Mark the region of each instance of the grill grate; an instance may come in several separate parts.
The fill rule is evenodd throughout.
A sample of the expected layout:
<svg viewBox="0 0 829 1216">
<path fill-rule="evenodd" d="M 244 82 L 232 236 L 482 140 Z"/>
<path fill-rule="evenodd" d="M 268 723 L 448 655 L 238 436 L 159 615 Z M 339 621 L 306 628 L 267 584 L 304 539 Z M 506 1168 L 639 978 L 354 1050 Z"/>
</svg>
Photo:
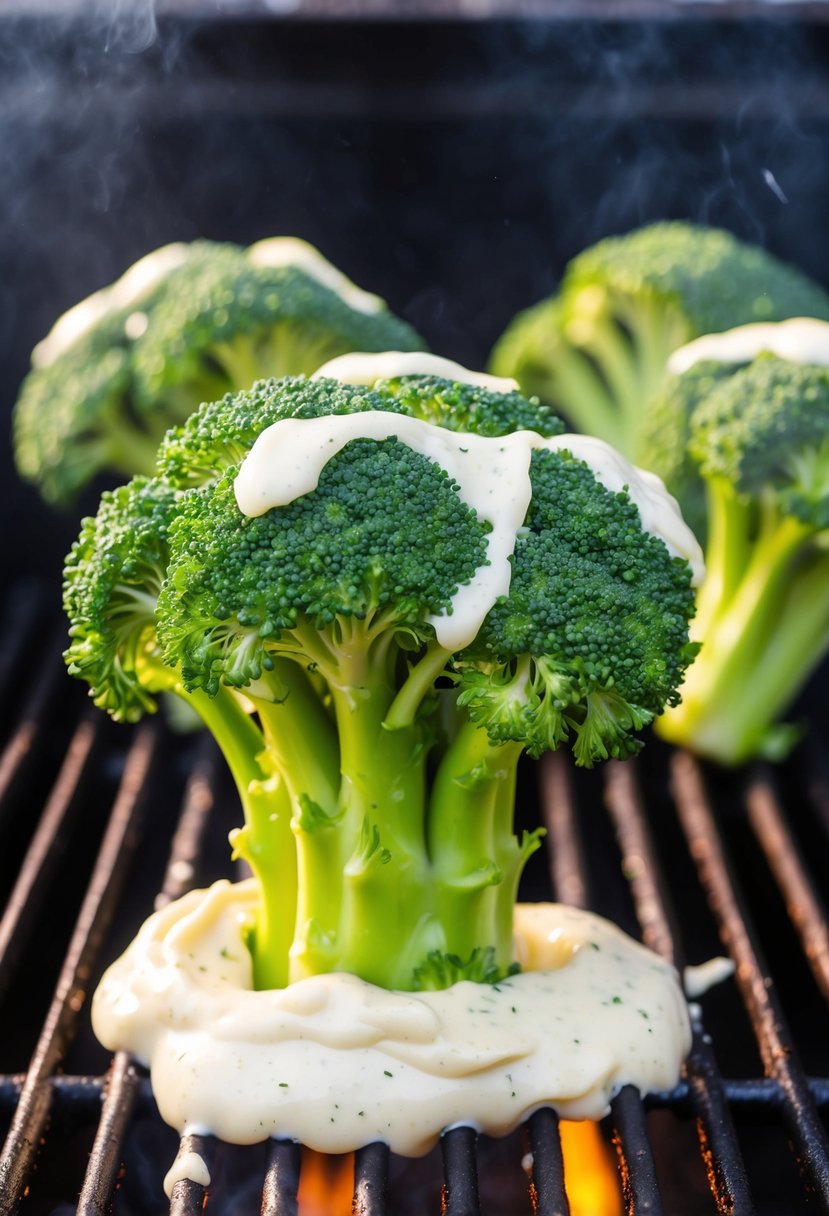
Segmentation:
<svg viewBox="0 0 829 1216">
<path fill-rule="evenodd" d="M 538 795 L 548 832 L 548 872 L 530 879 L 565 901 L 610 915 L 679 967 L 718 937 L 736 964 L 736 990 L 709 999 L 725 1008 L 713 1040 L 696 1018 L 693 1047 L 682 1082 L 670 1093 L 642 1097 L 629 1086 L 615 1097 L 608 1122 L 626 1213 L 679 1212 L 671 1175 L 678 1172 L 703 1200 L 685 1210 L 743 1214 L 829 1210 L 829 1148 L 824 1121 L 829 1108 L 829 1069 L 824 1058 L 829 990 L 829 936 L 810 858 L 827 851 L 826 783 L 816 767 L 801 781 L 760 768 L 736 777 L 710 773 L 694 760 L 653 743 L 642 762 L 610 763 L 601 775 L 575 773 L 565 757 L 551 757 L 540 766 Z M 164 903 L 221 871 L 223 847 L 225 776 L 211 742 L 186 737 L 175 740 L 155 722 L 127 731 L 86 710 L 63 670 L 50 636 L 43 597 L 24 587 L 9 598 L 0 676 L 0 706 L 22 706 L 6 723 L 0 766 L 0 854 L 6 910 L 0 923 L 0 1002 L 4 1023 L 0 1116 L 9 1126 L 0 1160 L 0 1211 L 42 1213 L 75 1202 L 82 1216 L 158 1210 L 161 1180 L 173 1153 L 154 1144 L 152 1178 L 127 1201 L 118 1191 L 136 1125 L 150 1122 L 164 1138 L 143 1072 L 121 1053 L 100 1076 L 101 1051 L 88 1039 L 85 999 L 106 961 L 125 944 L 153 897 Z M 431 1209 L 457 1216 L 500 1210 L 482 1193 L 487 1147 L 467 1128 L 455 1128 L 441 1140 L 443 1187 Z M 542 1216 L 567 1216 L 558 1117 L 543 1109 L 523 1129 L 532 1162 L 523 1210 Z M 275 1141 L 245 1159 L 264 1216 L 296 1216 L 302 1150 L 290 1141 Z M 356 1153 L 352 1211 L 364 1216 L 407 1210 L 395 1190 L 398 1161 L 376 1143 Z M 796 944 L 798 990 L 782 1001 L 763 956 L 763 943 L 774 937 L 778 903 L 787 910 L 786 929 Z M 202 1212 L 206 1188 L 184 1180 L 175 1185 L 170 1210 L 180 1216 Z M 730 1076 L 733 1044 L 752 1036 L 761 1065 Z M 211 1167 L 228 1150 L 210 1138 L 187 1137 L 181 1147 L 198 1152 Z M 803 810 L 800 788 L 805 779 L 812 836 L 807 850 L 792 825 Z M 230 1209 L 232 1179 L 219 1171 L 210 1210 Z M 785 1200 L 764 1194 L 769 1169 L 791 1178 Z M 38 982 L 22 981 L 23 963 L 34 955 L 45 974 Z M 749 850 L 752 869 L 735 878 L 737 848 Z M 809 1015 L 789 1027 L 784 1007 Z M 701 935 L 693 929 L 698 915 L 707 923 Z M 677 1158 L 677 1145 L 698 1144 Z M 762 1132 L 759 1152 L 751 1131 Z"/>
</svg>

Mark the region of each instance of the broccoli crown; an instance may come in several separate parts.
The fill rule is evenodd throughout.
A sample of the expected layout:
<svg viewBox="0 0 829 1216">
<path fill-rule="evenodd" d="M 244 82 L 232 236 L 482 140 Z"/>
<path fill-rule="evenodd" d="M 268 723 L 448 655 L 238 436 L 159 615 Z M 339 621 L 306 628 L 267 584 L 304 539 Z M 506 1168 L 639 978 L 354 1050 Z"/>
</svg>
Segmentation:
<svg viewBox="0 0 829 1216">
<path fill-rule="evenodd" d="M 378 382 L 371 390 L 325 378 L 309 380 L 302 376 L 258 382 L 247 392 L 226 395 L 223 400 L 203 406 L 181 427 L 170 429 L 159 452 L 159 467 L 163 475 L 178 486 L 198 485 L 213 480 L 218 473 L 240 463 L 261 431 L 284 418 L 311 418 L 381 409 L 414 417 L 457 431 L 469 431 L 489 436 L 503 435 L 518 429 L 531 429 L 548 436 L 563 432 L 563 423 L 545 406 L 515 393 L 496 393 L 475 386 L 429 377 L 406 377 Z"/>
<path fill-rule="evenodd" d="M 186 686 L 214 691 L 220 681 L 245 684 L 268 666 L 267 650 L 305 621 L 324 631 L 338 618 L 410 629 L 423 638 L 433 633 L 424 617 L 447 608 L 459 585 L 468 581 L 485 558 L 487 529 L 460 500 L 450 479 L 438 466 L 395 440 L 379 443 L 356 440 L 325 466 L 317 491 L 253 520 L 240 513 L 233 492 L 234 469 L 213 485 L 189 493 L 171 533 L 172 557 L 168 584 L 159 604 L 160 634 L 169 661 L 181 662 Z M 239 644 L 229 646 L 224 623 L 230 619 Z"/>
<path fill-rule="evenodd" d="M 686 563 L 671 556 L 660 539 L 643 532 L 638 511 L 625 492 L 613 493 L 597 482 L 590 468 L 566 451 L 534 453 L 531 468 L 533 495 L 527 519 L 516 546 L 509 595 L 494 605 L 468 657 L 472 662 L 463 675 L 470 688 L 461 694 L 473 717 L 499 738 L 527 739 L 531 755 L 553 748 L 574 732 L 576 760 L 587 765 L 610 755 L 624 756 L 640 748 L 627 732 L 637 729 L 678 699 L 676 690 L 694 651 L 687 644 L 688 621 L 693 613 L 693 596 Z M 521 670 L 520 656 L 532 657 L 533 671 Z M 494 670 L 487 669 L 486 655 L 498 662 Z"/>
<path fill-rule="evenodd" d="M 119 283 L 84 302 L 85 326 L 68 343 L 52 350 L 49 362 L 36 365 L 23 382 L 14 415 L 15 455 L 20 474 L 37 485 L 46 499 L 66 506 L 98 472 L 153 474 L 157 446 L 168 427 L 184 421 L 201 402 L 250 385 L 262 376 L 310 373 L 328 359 L 351 350 L 421 349 L 423 344 L 411 328 L 382 307 L 370 314 L 351 307 L 339 294 L 296 266 L 258 266 L 241 247 L 197 240 L 167 263 L 159 256 L 155 276 L 126 300 Z"/>
<path fill-rule="evenodd" d="M 664 385 L 668 356 L 691 338 L 757 321 L 776 321 L 799 315 L 829 319 L 829 296 L 802 273 L 723 231 L 676 222 L 655 224 L 622 236 L 609 237 L 575 257 L 566 269 L 558 294 L 517 316 L 494 348 L 490 365 L 495 374 L 515 376 L 524 391 L 538 394 L 570 419 L 575 428 L 608 440 L 636 464 L 650 466 L 654 439 L 642 436 L 649 429 L 651 403 Z M 678 419 L 667 438 L 682 444 L 684 421 Z M 666 459 L 667 441 L 661 456 Z"/>
<path fill-rule="evenodd" d="M 25 480 L 36 483 L 47 502 L 62 503 L 70 502 L 109 460 L 106 430 L 110 419 L 117 420 L 121 400 L 128 390 L 130 381 L 129 360 L 126 350 L 117 344 L 105 349 L 95 337 L 80 342 L 58 362 L 31 372 L 23 383 L 13 416 L 13 443 L 18 471 Z"/>
<path fill-rule="evenodd" d="M 765 354 L 718 383 L 698 407 L 692 416 L 690 450 L 704 476 L 729 484 L 740 498 L 757 500 L 772 493 L 780 509 L 815 530 L 829 527 L 829 368 L 796 364 Z"/>
<path fill-rule="evenodd" d="M 168 531 L 176 510 L 177 491 L 160 481 L 138 477 L 131 483 L 103 495 L 97 516 L 84 519 L 79 536 L 66 559 L 64 574 L 64 607 L 70 621 L 70 644 L 65 656 L 70 672 L 88 681 L 95 704 L 109 711 L 115 719 L 133 721 L 156 708 L 147 686 L 147 666 L 154 657 L 154 627 L 156 602 L 166 571 L 168 556 Z"/>
<path fill-rule="evenodd" d="M 153 310 L 150 323 L 134 349 L 137 400 L 152 404 L 170 390 L 211 385 L 218 369 L 224 376 L 225 388 L 245 387 L 258 377 L 310 373 L 334 356 L 353 350 L 422 349 L 423 344 L 412 328 L 385 309 L 369 314 L 352 308 L 341 296 L 297 266 L 260 266 L 250 261 L 243 250 L 235 246 L 196 242 L 186 263 L 169 280 L 168 289 Z"/>
<path fill-rule="evenodd" d="M 563 433 L 565 424 L 550 409 L 536 398 L 527 398 L 519 392 L 491 392 L 474 385 L 447 380 L 432 376 L 406 376 L 377 382 L 373 390 L 389 403 L 388 407 L 454 431 L 465 431 L 491 437 L 503 435 L 522 429 L 532 430 L 544 436 L 551 436 Z"/>
<path fill-rule="evenodd" d="M 615 293 L 633 298 L 648 294 L 676 304 L 687 319 L 692 335 L 716 332 L 751 321 L 776 320 L 800 314 L 829 318 L 829 296 L 797 269 L 781 262 L 762 249 L 745 243 L 726 231 L 681 222 L 656 223 L 624 235 L 606 238 L 574 258 L 567 268 L 562 285 L 565 293 L 602 283 Z"/>
</svg>

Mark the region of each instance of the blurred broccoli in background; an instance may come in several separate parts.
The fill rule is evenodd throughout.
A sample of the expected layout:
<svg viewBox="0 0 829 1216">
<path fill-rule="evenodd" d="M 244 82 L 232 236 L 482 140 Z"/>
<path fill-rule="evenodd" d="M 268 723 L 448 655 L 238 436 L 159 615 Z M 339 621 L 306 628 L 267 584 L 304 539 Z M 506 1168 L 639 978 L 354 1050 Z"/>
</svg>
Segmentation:
<svg viewBox="0 0 829 1216">
<path fill-rule="evenodd" d="M 734 332 L 744 346 L 751 329 L 760 353 L 717 360 L 717 344 L 703 339 L 686 347 L 685 368 L 662 399 L 661 412 L 669 423 L 671 405 L 678 415 L 675 431 L 689 434 L 688 449 L 696 481 L 684 466 L 679 486 L 695 504 L 703 494 L 707 511 L 706 577 L 698 593 L 698 608 L 691 632 L 702 648 L 681 689 L 681 703 L 667 711 L 655 727 L 664 738 L 729 765 L 758 756 L 779 760 L 790 748 L 800 731 L 778 720 L 829 647 L 829 365 L 829 324 L 808 319 L 771 326 L 748 326 Z M 782 358 L 766 349 L 769 344 L 785 349 L 799 335 L 802 363 Z M 778 341 L 767 332 L 779 329 Z"/>
<path fill-rule="evenodd" d="M 424 345 L 413 329 L 390 313 L 381 299 L 359 289 L 306 242 L 293 238 L 272 238 L 244 248 L 231 244 L 200 241 L 165 246 L 137 261 L 116 283 L 93 294 L 63 315 L 33 353 L 32 370 L 23 383 L 14 413 L 14 445 L 18 471 L 52 503 L 67 506 L 99 472 L 125 476 L 152 472 L 159 441 L 169 426 L 184 421 L 201 402 L 250 385 L 258 378 L 311 372 L 330 358 L 349 351 L 420 350 Z"/>
<path fill-rule="evenodd" d="M 498 342 L 490 360 L 494 374 L 516 377 L 523 391 L 537 395 L 563 414 L 577 430 L 605 438 L 639 466 L 654 468 L 643 448 L 642 428 L 649 414 L 648 404 L 663 384 L 669 353 L 698 335 L 717 332 L 750 322 L 778 320 L 803 315 L 829 319 L 829 296 L 800 272 L 726 232 L 681 222 L 664 222 L 603 240 L 575 257 L 566 268 L 559 293 L 518 315 Z"/>
</svg>

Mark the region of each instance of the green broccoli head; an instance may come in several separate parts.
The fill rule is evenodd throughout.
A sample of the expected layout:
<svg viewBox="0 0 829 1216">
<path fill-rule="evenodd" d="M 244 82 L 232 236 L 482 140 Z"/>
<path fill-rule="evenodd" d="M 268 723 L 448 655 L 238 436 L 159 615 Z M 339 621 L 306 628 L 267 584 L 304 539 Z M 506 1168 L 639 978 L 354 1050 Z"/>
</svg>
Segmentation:
<svg viewBox="0 0 829 1216">
<path fill-rule="evenodd" d="M 689 449 L 706 490 L 708 510 L 706 571 L 693 632 L 702 644 L 700 656 L 684 681 L 681 704 L 667 713 L 658 728 L 666 737 L 729 765 L 760 755 L 775 760 L 788 750 L 799 732 L 779 719 L 829 645 L 829 382 L 829 367 L 790 362 L 764 352 L 746 366 L 729 366 L 691 413 Z"/>
<path fill-rule="evenodd" d="M 613 493 L 598 482 L 587 464 L 565 451 L 535 453 L 532 462 L 532 502 L 525 524 L 517 540 L 509 596 L 494 605 L 471 652 L 485 658 L 477 665 L 462 655 L 461 701 L 494 738 L 522 740 L 531 756 L 553 749 L 572 735 L 576 762 L 589 766 L 610 756 L 626 757 L 642 746 L 635 733 L 677 698 L 676 691 L 692 653 L 687 644 L 688 621 L 694 610 L 687 563 L 670 555 L 661 539 L 643 532 L 638 510 L 625 493 Z"/>
<path fill-rule="evenodd" d="M 245 249 L 199 242 L 153 311 L 151 323 L 135 346 L 134 361 L 137 401 L 150 410 L 159 399 L 178 402 L 177 417 L 186 417 L 200 402 L 213 400 L 226 392 L 248 387 L 257 379 L 310 373 L 335 356 L 351 351 L 419 350 L 424 344 L 409 326 L 392 315 L 378 298 L 371 311 L 364 311 L 314 275 L 315 260 L 299 264 L 269 265 L 253 259 Z"/>
<path fill-rule="evenodd" d="M 243 685 L 259 678 L 278 654 L 295 655 L 334 683 L 353 656 L 342 648 L 342 639 L 363 633 L 367 647 L 372 637 L 402 631 L 404 648 L 426 644 L 435 634 L 426 617 L 448 608 L 456 591 L 486 559 L 486 527 L 461 501 L 450 479 L 440 467 L 394 439 L 380 443 L 364 440 L 352 443 L 326 466 L 316 492 L 255 519 L 241 514 L 234 492 L 235 469 L 216 483 L 189 493 L 172 531 L 172 562 L 158 611 L 167 662 L 181 667 L 186 685 L 214 692 L 220 682 Z M 385 665 L 379 665 L 378 677 L 389 679 Z"/>
<path fill-rule="evenodd" d="M 260 382 L 251 390 L 206 406 L 166 439 L 158 478 L 105 499 L 99 523 L 89 525 L 67 568 L 67 601 L 76 622 L 82 615 L 75 586 L 94 586 L 95 621 L 119 614 L 119 600 L 108 606 L 109 560 L 96 535 L 123 534 L 127 553 L 143 552 L 144 497 L 165 504 L 159 521 L 158 562 L 146 565 L 151 632 L 140 633 L 182 694 L 196 699 L 228 758 L 242 796 L 246 824 L 233 842 L 261 879 L 264 912 L 250 941 L 258 984 L 337 968 L 397 988 L 504 975 L 513 964 L 511 916 L 521 870 L 539 834 L 513 835 L 512 815 L 517 759 L 572 740 L 578 764 L 636 751 L 636 732 L 672 700 L 691 652 L 686 631 L 692 604 L 689 567 L 643 528 L 638 509 L 625 489 L 609 490 L 567 447 L 559 421 L 535 401 L 432 377 L 405 376 L 380 381 L 370 388 L 299 377 Z M 508 498 L 469 469 L 518 468 L 513 556 L 501 556 L 493 545 Z M 505 567 L 507 584 L 478 603 L 464 643 L 446 640 L 461 597 L 487 569 Z M 263 451 L 280 497 L 257 514 L 240 510 L 239 488 Z M 319 454 L 319 481 L 281 495 L 295 452 Z M 146 687 L 147 674 L 139 662 L 123 663 L 125 678 Z M 107 662 L 118 640 L 88 629 L 91 647 L 100 635 Z M 119 703 L 142 705 L 140 688 L 127 695 L 118 687 Z M 94 670 L 73 661 L 74 673 L 90 678 Z M 117 528 L 105 518 L 119 507 L 124 513 Z M 288 919 L 288 941 L 272 927 Z M 239 691 L 256 717 L 239 710 Z"/>
<path fill-rule="evenodd" d="M 562 433 L 564 424 L 547 407 L 516 392 L 497 393 L 478 386 L 435 377 L 415 375 L 377 381 L 371 389 L 325 377 L 309 379 L 303 376 L 282 379 L 277 387 L 273 381 L 257 382 L 249 391 L 230 394 L 219 401 L 202 406 L 183 426 L 169 430 L 159 451 L 159 469 L 166 478 L 181 488 L 208 483 L 224 470 L 239 465 L 260 433 L 284 418 L 314 418 L 380 409 L 413 417 L 456 431 L 468 431 L 489 436 L 502 435 L 521 429 L 530 429 L 547 436 Z"/>
<path fill-rule="evenodd" d="M 781 518 L 797 520 L 814 533 L 829 528 L 829 368 L 789 362 L 764 353 L 751 364 L 724 378 L 702 401 L 692 416 L 689 449 L 704 480 L 723 482 L 728 492 L 744 502 L 753 502 L 767 511 L 772 501 Z"/>
<path fill-rule="evenodd" d="M 261 376 L 309 373 L 331 357 L 351 350 L 422 349 L 422 342 L 409 326 L 392 315 L 380 299 L 359 291 L 307 244 L 283 237 L 246 248 L 204 241 L 166 246 L 144 257 L 108 288 L 100 290 L 64 315 L 33 354 L 33 367 L 21 388 L 14 416 L 15 455 L 20 474 L 37 486 L 48 501 L 67 506 L 96 474 L 153 474 L 158 443 L 170 426 L 183 422 L 200 403 L 248 386 Z"/>
<path fill-rule="evenodd" d="M 800 272 L 726 232 L 677 222 L 655 224 L 622 236 L 608 238 L 575 257 L 567 267 L 558 294 L 517 317 L 496 346 L 491 361 L 494 373 L 515 376 L 525 391 L 539 395 L 567 417 L 578 430 L 602 436 L 639 464 L 643 462 L 639 434 L 648 404 L 663 383 L 669 353 L 697 335 L 716 332 L 746 323 L 807 315 L 829 319 L 829 296 Z"/>
<path fill-rule="evenodd" d="M 176 684 L 176 673 L 160 664 L 155 633 L 155 615 L 158 596 L 166 574 L 169 555 L 168 532 L 177 507 L 177 491 L 161 481 L 138 477 L 128 484 L 103 495 L 97 516 L 83 520 L 80 534 L 67 558 L 64 571 L 64 607 L 70 622 L 70 644 L 65 656 L 70 672 L 86 680 L 95 704 L 107 710 L 116 720 L 133 721 L 156 709 L 155 693 Z"/>
</svg>

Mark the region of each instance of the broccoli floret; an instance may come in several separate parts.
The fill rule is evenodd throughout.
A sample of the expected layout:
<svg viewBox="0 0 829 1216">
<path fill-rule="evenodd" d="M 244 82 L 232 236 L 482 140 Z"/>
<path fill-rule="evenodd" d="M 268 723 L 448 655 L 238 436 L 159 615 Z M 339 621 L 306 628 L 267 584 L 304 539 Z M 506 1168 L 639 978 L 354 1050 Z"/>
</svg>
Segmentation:
<svg viewBox="0 0 829 1216">
<path fill-rule="evenodd" d="M 642 451 L 640 433 L 649 400 L 660 390 L 670 352 L 695 337 L 755 321 L 772 321 L 804 315 L 829 319 L 829 296 L 797 270 L 725 232 L 679 222 L 658 223 L 622 236 L 608 238 L 575 257 L 566 269 L 558 294 L 517 316 L 494 349 L 490 366 L 497 375 L 515 376 L 524 391 L 540 395 L 582 432 L 601 436 L 635 462 L 649 468 Z"/>
<path fill-rule="evenodd" d="M 249 938 L 256 984 L 263 988 L 336 968 L 397 989 L 440 986 L 462 977 L 493 981 L 512 970 L 512 911 L 524 862 L 539 845 L 539 832 L 514 835 L 515 768 L 523 751 L 535 755 L 572 737 L 578 764 L 637 751 L 635 733 L 672 700 L 689 658 L 688 624 L 693 602 L 688 565 L 645 530 L 627 492 L 611 492 L 564 445 L 556 418 L 535 401 L 429 377 L 400 377 L 366 388 L 298 377 L 266 382 L 203 408 L 165 441 L 158 477 L 105 498 L 97 530 L 89 523 L 66 568 L 67 602 L 75 625 L 69 663 L 110 711 L 128 718 L 149 707 L 143 666 L 121 662 L 128 689 L 108 677 L 126 629 L 107 551 L 153 553 L 153 560 L 129 564 L 153 572 L 136 628 L 180 695 L 191 698 L 225 751 L 241 791 L 245 822 L 232 841 L 260 879 L 263 907 Z M 418 450 L 411 433 L 446 436 L 460 425 L 462 455 L 474 441 L 500 462 L 508 435 L 525 446 L 529 510 L 521 520 L 507 588 L 483 603 L 480 620 L 461 644 L 449 645 L 444 628 L 457 608 L 456 594 L 487 568 L 501 500 L 496 494 L 491 519 L 470 506 L 463 486 L 439 460 Z M 243 514 L 237 494 L 259 438 L 280 440 L 279 425 L 316 427 L 325 416 L 320 481 L 256 515 Z M 355 434 L 329 453 L 334 416 L 353 415 Z M 100 639 L 102 655 L 81 665 L 76 656 L 79 639 Z M 381 418 L 382 438 L 361 436 L 358 417 Z M 159 504 L 159 541 L 152 547 L 146 502 Z M 91 606 L 92 626 L 80 626 L 82 603 Z M 239 694 L 256 715 L 243 714 Z"/>
<path fill-rule="evenodd" d="M 251 385 L 258 377 L 310 373 L 331 357 L 353 350 L 419 350 L 424 345 L 412 329 L 389 312 L 381 300 L 358 291 L 307 243 L 280 238 L 247 248 L 203 241 L 164 247 L 141 259 L 122 278 L 66 313 L 33 354 L 33 368 L 22 385 L 14 416 L 15 455 L 20 474 L 37 486 L 48 502 L 69 505 L 89 481 L 102 472 L 121 475 L 153 474 L 158 444 L 169 427 L 184 421 L 200 403 Z"/>
<path fill-rule="evenodd" d="M 708 509 L 707 567 L 692 635 L 702 643 L 699 657 L 684 679 L 681 703 L 661 718 L 657 728 L 664 737 L 729 765 L 757 756 L 779 760 L 798 736 L 796 727 L 778 721 L 829 645 L 829 388 L 829 369 L 809 364 L 800 365 L 763 353 L 746 367 L 732 368 L 695 408 L 690 421 L 690 450 L 706 489 Z"/>
</svg>

